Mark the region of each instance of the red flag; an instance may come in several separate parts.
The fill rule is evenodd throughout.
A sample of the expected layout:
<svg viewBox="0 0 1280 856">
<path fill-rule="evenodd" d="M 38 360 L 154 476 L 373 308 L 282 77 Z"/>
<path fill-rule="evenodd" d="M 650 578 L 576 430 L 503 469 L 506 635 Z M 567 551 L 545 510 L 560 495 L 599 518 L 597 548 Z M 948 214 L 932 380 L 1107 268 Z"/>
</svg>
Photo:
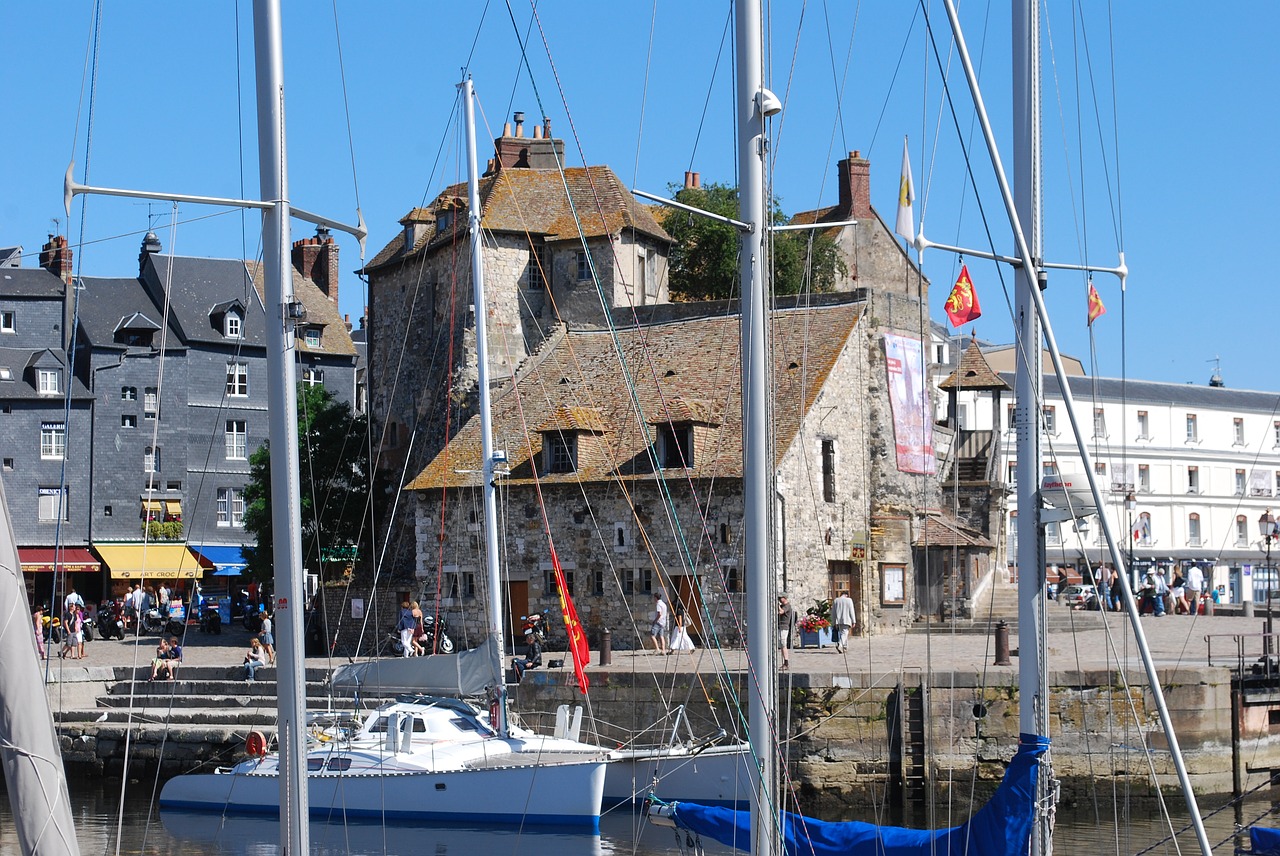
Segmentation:
<svg viewBox="0 0 1280 856">
<path fill-rule="evenodd" d="M 577 615 L 576 608 L 568 592 L 565 577 L 553 545 L 551 549 L 551 559 L 562 612 L 568 636 L 570 650 L 574 664 L 575 672 L 580 690 L 586 693 L 589 683 L 585 670 L 589 660 L 589 651 L 588 644 Z"/>
<path fill-rule="evenodd" d="M 1091 326 L 1096 319 L 1106 313 L 1106 309 L 1101 299 L 1092 282 L 1090 280 L 1088 291 L 1088 326 Z"/>
<path fill-rule="evenodd" d="M 966 265 L 962 265 L 961 271 L 945 304 L 945 311 L 953 327 L 959 327 L 980 317 L 981 313 L 978 296 L 970 278 Z"/>
</svg>

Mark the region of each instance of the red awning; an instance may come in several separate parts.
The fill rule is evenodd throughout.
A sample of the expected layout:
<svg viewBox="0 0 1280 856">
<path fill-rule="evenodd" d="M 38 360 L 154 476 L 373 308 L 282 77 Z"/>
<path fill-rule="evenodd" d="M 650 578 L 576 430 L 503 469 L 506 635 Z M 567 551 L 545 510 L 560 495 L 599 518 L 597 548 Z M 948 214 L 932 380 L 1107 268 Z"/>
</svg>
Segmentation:
<svg viewBox="0 0 1280 856">
<path fill-rule="evenodd" d="M 82 572 L 100 572 L 100 563 L 86 548 L 68 547 L 59 551 L 53 548 L 19 548 L 19 556 L 22 569 L 26 573 L 55 572 L 55 562 L 60 555 L 60 565 L 62 570 L 69 573 Z"/>
</svg>

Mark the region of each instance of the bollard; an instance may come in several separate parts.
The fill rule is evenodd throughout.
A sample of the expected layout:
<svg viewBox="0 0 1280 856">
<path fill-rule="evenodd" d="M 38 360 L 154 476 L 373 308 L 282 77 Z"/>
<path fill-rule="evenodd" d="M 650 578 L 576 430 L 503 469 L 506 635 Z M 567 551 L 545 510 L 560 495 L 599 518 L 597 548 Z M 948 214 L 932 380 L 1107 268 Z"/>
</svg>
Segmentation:
<svg viewBox="0 0 1280 856">
<path fill-rule="evenodd" d="M 1245 600 L 1243 604 L 1243 615 L 1247 618 L 1254 618 L 1255 616 L 1254 605 L 1252 600 Z"/>
<path fill-rule="evenodd" d="M 598 665 L 603 666 L 607 666 L 611 664 L 611 632 L 607 627 L 602 631 Z"/>
<path fill-rule="evenodd" d="M 1002 620 L 997 623 L 995 630 L 995 656 L 994 665 L 1003 666 L 1011 665 L 1009 642 L 1009 626 L 1006 621 Z"/>
</svg>

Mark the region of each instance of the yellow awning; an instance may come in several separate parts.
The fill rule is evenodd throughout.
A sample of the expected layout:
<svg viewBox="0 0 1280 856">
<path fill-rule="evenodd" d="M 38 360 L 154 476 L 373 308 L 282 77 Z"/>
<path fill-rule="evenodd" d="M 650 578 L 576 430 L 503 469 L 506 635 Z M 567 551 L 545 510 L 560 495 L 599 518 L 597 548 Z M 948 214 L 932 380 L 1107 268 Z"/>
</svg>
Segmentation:
<svg viewBox="0 0 1280 856">
<path fill-rule="evenodd" d="M 201 578 L 204 570 L 197 557 L 181 544 L 159 543 L 144 544 L 95 544 L 94 548 L 110 570 L 110 576 L 114 579 L 186 579 Z"/>
<path fill-rule="evenodd" d="M 164 500 L 166 514 L 177 516 L 181 514 L 182 511 L 181 500 Z"/>
<path fill-rule="evenodd" d="M 144 500 L 142 502 L 142 509 L 144 512 L 163 513 L 163 502 L 159 500 Z"/>
</svg>

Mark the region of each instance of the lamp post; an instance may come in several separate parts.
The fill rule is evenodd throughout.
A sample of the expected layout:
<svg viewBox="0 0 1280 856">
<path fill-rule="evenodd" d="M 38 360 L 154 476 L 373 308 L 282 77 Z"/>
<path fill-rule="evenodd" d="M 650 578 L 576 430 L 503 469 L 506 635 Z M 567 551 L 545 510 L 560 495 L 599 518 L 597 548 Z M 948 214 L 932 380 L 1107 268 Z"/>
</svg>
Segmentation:
<svg viewBox="0 0 1280 856">
<path fill-rule="evenodd" d="M 1134 567 L 1134 543 L 1135 539 L 1134 522 L 1134 513 L 1136 509 L 1136 496 L 1132 490 L 1126 494 L 1124 503 L 1128 516 L 1128 545 L 1127 568 L 1130 575 L 1131 589 L 1137 591 L 1138 579 Z"/>
<path fill-rule="evenodd" d="M 1259 530 L 1265 546 L 1266 555 L 1265 566 L 1267 577 L 1267 617 L 1264 641 L 1264 654 L 1269 657 L 1272 651 L 1273 616 L 1272 612 L 1273 584 L 1273 572 L 1271 568 L 1271 550 L 1272 540 L 1278 535 L 1275 516 L 1267 508 L 1258 520 Z"/>
</svg>

